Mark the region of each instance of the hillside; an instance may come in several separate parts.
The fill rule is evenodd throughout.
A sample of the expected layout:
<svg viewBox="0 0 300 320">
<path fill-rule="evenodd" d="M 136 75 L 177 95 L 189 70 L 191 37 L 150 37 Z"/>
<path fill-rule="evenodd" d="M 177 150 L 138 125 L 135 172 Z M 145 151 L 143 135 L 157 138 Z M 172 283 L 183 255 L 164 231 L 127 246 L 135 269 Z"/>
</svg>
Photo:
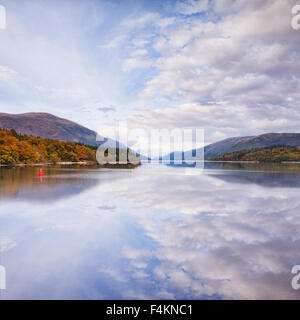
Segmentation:
<svg viewBox="0 0 300 320">
<path fill-rule="evenodd" d="M 269 133 L 265 134 L 256 136 L 238 137 L 229 138 L 206 146 L 204 148 L 204 158 L 208 159 L 230 153 L 245 150 L 249 150 L 257 148 L 264 148 L 272 146 L 285 146 L 300 147 L 300 133 Z M 176 160 L 180 156 L 181 152 L 174 152 L 169 155 L 163 156 L 165 157 L 161 158 L 165 160 L 170 158 L 172 160 L 174 159 L 174 155 L 176 155 Z M 197 150 L 200 155 L 202 150 Z M 190 159 L 187 155 L 186 160 Z"/>
<path fill-rule="evenodd" d="M 214 157 L 210 157 L 209 160 L 224 161 L 249 161 L 270 162 L 274 162 L 291 161 L 300 162 L 300 147 L 278 146 L 270 146 L 272 147 L 261 148 L 257 148 L 250 150 L 245 150 L 229 153 L 222 155 Z"/>
<path fill-rule="evenodd" d="M 269 133 L 261 135 L 256 136 L 240 137 L 236 137 L 223 140 L 216 143 L 211 144 L 205 147 L 205 159 L 228 153 L 244 150 L 249 150 L 257 148 L 262 148 L 276 145 L 287 146 L 300 146 L 300 133 Z"/>
<path fill-rule="evenodd" d="M 64 141 L 80 142 L 89 145 L 100 145 L 96 141 L 96 132 L 95 132 L 76 123 L 47 113 L 34 113 L 14 114 L 0 113 L 0 128 L 9 129 L 7 130 L 14 129 L 19 133 L 37 137 L 53 139 Z"/>
<path fill-rule="evenodd" d="M 0 164 L 30 164 L 34 163 L 59 162 L 96 161 L 96 147 L 92 148 L 84 145 L 71 142 L 66 142 L 50 139 L 37 138 L 32 136 L 26 136 L 18 134 L 14 129 L 10 130 L 0 129 Z"/>
<path fill-rule="evenodd" d="M 14 129 L 8 130 L 4 129 L 0 129 L 0 165 L 30 164 L 39 163 L 77 162 L 82 161 L 89 161 L 96 164 L 96 146 L 88 146 L 81 143 L 67 142 L 51 139 L 46 139 L 30 136 L 18 134 Z M 113 154 L 113 150 L 109 150 L 111 159 L 119 162 L 119 156 L 126 159 L 126 153 L 127 155 L 127 162 L 130 154 L 130 160 L 134 159 L 135 163 L 139 164 L 139 158 L 132 154 L 129 149 L 117 149 Z M 112 165 L 112 167 L 116 167 L 119 165 L 123 165 L 126 167 L 130 167 L 130 163 L 117 163 Z M 103 148 L 104 155 L 108 158 L 104 160 L 109 160 L 109 156 L 106 147 Z M 109 164 L 103 163 L 105 166 Z"/>
</svg>

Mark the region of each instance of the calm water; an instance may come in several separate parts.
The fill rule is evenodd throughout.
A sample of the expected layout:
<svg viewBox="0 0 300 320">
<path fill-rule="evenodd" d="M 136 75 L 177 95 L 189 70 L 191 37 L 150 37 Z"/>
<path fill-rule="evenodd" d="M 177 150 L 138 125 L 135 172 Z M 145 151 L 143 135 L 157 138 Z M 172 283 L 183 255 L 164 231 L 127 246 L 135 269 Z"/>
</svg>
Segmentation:
<svg viewBox="0 0 300 320">
<path fill-rule="evenodd" d="M 6 268 L 7 278 L 7 290 L 0 290 L 0 299 L 211 299 L 300 298 L 300 292 L 291 288 L 291 267 L 300 263 L 300 165 L 257 166 L 252 164 L 237 165 L 229 164 L 207 164 L 203 174 L 185 175 L 183 169 L 159 165 L 144 165 L 134 170 L 108 170 L 93 168 L 44 168 L 45 177 L 41 182 L 37 176 L 38 168 L 24 168 L 0 169 L 0 264 Z"/>
</svg>

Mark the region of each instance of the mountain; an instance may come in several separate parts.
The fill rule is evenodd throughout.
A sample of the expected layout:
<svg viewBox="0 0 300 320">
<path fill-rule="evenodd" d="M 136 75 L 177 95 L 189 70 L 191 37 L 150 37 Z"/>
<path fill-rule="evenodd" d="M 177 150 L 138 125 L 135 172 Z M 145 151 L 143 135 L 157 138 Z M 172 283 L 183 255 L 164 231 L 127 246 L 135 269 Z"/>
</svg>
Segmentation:
<svg viewBox="0 0 300 320">
<path fill-rule="evenodd" d="M 0 128 L 7 129 L 14 129 L 19 133 L 37 137 L 53 139 L 64 141 L 80 142 L 89 145 L 99 145 L 104 142 L 96 141 L 97 133 L 87 128 L 69 120 L 52 115 L 48 113 L 34 113 L 14 114 L 0 113 Z M 115 141 L 109 139 L 109 146 L 114 146 Z"/>
<path fill-rule="evenodd" d="M 206 160 L 208 158 L 217 156 L 238 151 L 255 149 L 279 145 L 282 146 L 293 146 L 295 147 L 300 146 L 300 133 L 266 133 L 268 134 L 257 135 L 259 136 L 237 137 L 231 138 L 220 141 L 216 143 L 211 144 L 205 147 L 204 152 Z"/>
<path fill-rule="evenodd" d="M 225 154 L 244 150 L 248 150 L 273 146 L 289 146 L 296 147 L 300 146 L 300 133 L 269 133 L 256 136 L 236 137 L 230 138 L 208 145 L 204 147 L 204 158 L 207 159 Z M 177 151 L 163 157 L 163 159 L 169 159 L 169 156 L 173 160 L 175 154 L 177 159 L 181 152 Z M 190 159 L 187 156 L 186 159 Z M 201 154 L 200 152 L 197 154 Z"/>
</svg>

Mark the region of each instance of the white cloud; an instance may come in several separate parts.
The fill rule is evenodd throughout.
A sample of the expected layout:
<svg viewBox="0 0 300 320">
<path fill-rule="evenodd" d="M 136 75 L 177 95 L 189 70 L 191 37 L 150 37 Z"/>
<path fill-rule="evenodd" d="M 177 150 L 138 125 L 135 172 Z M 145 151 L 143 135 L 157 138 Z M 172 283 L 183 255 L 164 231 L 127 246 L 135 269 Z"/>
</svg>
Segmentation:
<svg viewBox="0 0 300 320">
<path fill-rule="evenodd" d="M 161 16 L 159 13 L 153 12 L 145 12 L 137 17 L 125 19 L 122 23 L 124 27 L 132 29 L 137 28 L 142 28 L 148 26 L 146 25 L 150 25 L 153 27 L 158 27 L 162 29 L 166 28 L 167 27 L 173 23 L 175 19 L 174 17 L 170 17 L 166 18 Z"/>
<path fill-rule="evenodd" d="M 9 251 L 11 249 L 15 247 L 16 247 L 17 244 L 12 239 L 8 237 L 3 237 L 1 238 L 0 239 L 0 255 L 3 252 Z"/>
<path fill-rule="evenodd" d="M 0 80 L 11 80 L 17 76 L 17 72 L 14 70 L 6 66 L 1 66 L 0 64 Z"/>
<path fill-rule="evenodd" d="M 185 15 L 189 15 L 206 11 L 208 8 L 209 1 L 207 0 L 185 0 L 187 1 L 182 1 L 178 2 L 175 8 L 176 13 L 177 12 Z"/>
<path fill-rule="evenodd" d="M 99 48 L 104 49 L 112 49 L 116 48 L 121 45 L 127 40 L 128 40 L 128 35 L 124 34 L 123 35 L 119 35 L 114 38 L 108 42 L 104 44 L 98 46 Z"/>
<path fill-rule="evenodd" d="M 155 111 L 148 110 L 140 116 L 156 126 L 172 124 L 183 128 L 187 123 L 197 124 L 206 129 L 208 141 L 233 134 L 236 135 L 261 133 L 269 131 L 299 131 L 294 116 L 298 116 L 300 93 L 299 35 L 290 26 L 291 15 L 290 10 L 295 1 L 236 1 L 232 0 L 229 4 L 224 1 L 214 1 L 210 5 L 205 1 L 190 1 L 178 2 L 176 7 L 181 13 L 186 12 L 187 18 L 176 17 L 166 30 L 161 30 L 152 38 L 147 38 L 147 45 L 156 51 L 157 55 L 151 58 L 151 62 L 147 59 L 126 59 L 124 63 L 126 70 L 151 66 L 157 71 L 147 79 L 138 96 L 145 104 L 153 105 L 153 100 L 170 101 L 167 110 L 156 104 Z M 136 26 L 150 21 L 154 16 L 146 15 L 143 19 L 139 18 Z M 189 15 L 200 12 L 207 9 L 205 17 Z M 196 108 L 188 113 L 185 109 L 188 104 Z M 155 117 L 159 121 L 153 121 Z M 155 19 L 159 18 L 156 14 Z"/>
<path fill-rule="evenodd" d="M 158 291 L 177 293 L 199 299 L 206 295 L 218 295 L 225 299 L 264 299 L 297 298 L 299 294 L 290 287 L 290 271 L 293 261 L 299 260 L 299 205 L 298 188 L 289 183 L 285 187 L 281 175 L 262 171 L 258 173 L 233 171 L 229 175 L 223 170 L 208 170 L 203 175 L 193 176 L 178 175 L 177 169 L 171 168 L 163 169 L 168 178 L 163 180 L 161 174 L 155 173 L 154 168 L 147 174 L 147 169 L 143 167 L 143 180 L 139 180 L 140 176 L 132 177 L 135 187 L 130 189 L 126 184 L 116 186 L 115 182 L 109 181 L 103 186 L 108 193 L 134 201 L 138 210 L 139 223 L 148 237 L 159 245 L 155 248 L 147 250 L 132 246 L 124 248 L 123 255 L 129 261 L 133 277 L 147 276 L 159 283 Z M 156 213 L 143 215 L 140 208 L 157 208 Z M 156 268 L 146 268 L 154 260 Z M 139 273 L 142 266 L 143 274 Z M 297 176 L 292 179 L 296 182 Z"/>
<path fill-rule="evenodd" d="M 132 40 L 132 44 L 136 47 L 140 48 L 144 48 L 150 41 L 149 40 L 142 37 L 137 37 Z"/>
<path fill-rule="evenodd" d="M 125 71 L 129 71 L 133 69 L 146 68 L 148 68 L 152 66 L 152 60 L 148 58 L 129 58 L 123 62 L 123 68 Z"/>
<path fill-rule="evenodd" d="M 143 56 L 147 55 L 148 51 L 144 49 L 138 49 L 136 50 L 132 52 L 131 51 L 131 55 L 135 57 L 138 56 Z"/>
<path fill-rule="evenodd" d="M 139 128 L 156 129 L 165 128 L 169 129 L 180 128 L 199 128 L 204 129 L 205 139 L 205 144 L 211 143 L 228 137 L 253 135 L 253 132 L 260 134 L 267 132 L 271 132 L 275 129 L 279 132 L 299 132 L 298 121 L 300 114 L 300 110 L 296 108 L 276 107 L 276 114 L 274 114 L 274 106 L 270 105 L 263 108 L 259 106 L 249 108 L 246 106 L 235 105 L 231 106 L 219 104 L 205 105 L 197 103 L 187 103 L 177 107 L 171 107 L 163 109 L 141 110 L 128 120 L 128 123 Z"/>
<path fill-rule="evenodd" d="M 205 128 L 208 141 L 231 135 L 254 134 L 269 131 L 298 131 L 295 118 L 298 114 L 300 95 L 299 32 L 291 28 L 291 10 L 296 0 L 239 1 L 235 0 L 200 1 L 188 0 L 176 2 L 171 11 L 161 7 L 142 6 L 133 11 L 129 9 L 112 22 L 101 5 L 94 6 L 88 1 L 78 7 L 70 5 L 69 1 L 48 3 L 46 11 L 39 1 L 32 5 L 25 1 L 22 7 L 14 5 L 10 12 L 10 26 L 3 34 L 0 56 L 0 81 L 14 101 L 1 101 L 8 113 L 12 108 L 16 112 L 26 109 L 53 112 L 92 127 L 99 127 L 97 106 L 92 102 L 101 100 L 104 106 L 117 105 L 118 117 L 132 119 L 134 108 L 141 107 L 145 109 L 144 118 L 149 117 L 154 125 L 163 124 L 182 126 L 193 123 Z M 90 105 L 89 110 L 82 115 L 78 106 Z M 82 22 L 88 16 L 92 18 L 83 27 Z M 187 105 L 193 106 L 194 110 L 185 111 Z M 159 121 L 153 121 L 153 116 L 160 116 Z M 105 17 L 109 23 L 101 25 Z"/>
<path fill-rule="evenodd" d="M 122 274 L 122 273 L 116 270 L 114 270 L 110 268 L 104 268 L 97 270 L 102 273 L 106 273 L 109 276 L 114 280 L 118 282 L 125 282 L 127 281 Z"/>
<path fill-rule="evenodd" d="M 97 119 L 93 118 L 94 122 L 84 115 L 74 112 L 76 106 L 86 104 L 100 98 L 106 101 L 109 96 L 110 103 L 114 103 L 120 91 L 118 88 L 120 79 L 113 70 L 121 68 L 121 64 L 115 64 L 108 68 L 104 68 L 107 64 L 103 57 L 107 54 L 104 50 L 97 50 L 97 45 L 104 36 L 91 39 L 85 36 L 100 26 L 102 15 L 100 9 L 103 3 L 93 5 L 89 2 L 75 5 L 69 1 L 51 1 L 46 4 L 38 0 L 33 3 L 25 0 L 20 5 L 12 1 L 8 6 L 10 21 L 8 28 L 1 34 L 0 69 L 0 80 L 2 87 L 4 111 L 14 113 L 36 111 L 48 112 L 71 119 L 93 128 Z M 116 40 L 121 41 L 121 36 Z"/>
</svg>

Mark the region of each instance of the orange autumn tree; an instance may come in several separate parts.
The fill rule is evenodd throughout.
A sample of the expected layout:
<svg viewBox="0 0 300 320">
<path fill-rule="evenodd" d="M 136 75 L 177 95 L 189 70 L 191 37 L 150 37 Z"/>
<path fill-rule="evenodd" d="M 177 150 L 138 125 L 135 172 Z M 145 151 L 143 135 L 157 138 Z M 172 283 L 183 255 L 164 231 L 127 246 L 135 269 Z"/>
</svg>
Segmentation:
<svg viewBox="0 0 300 320">
<path fill-rule="evenodd" d="M 36 137 L 23 135 L 18 134 L 14 129 L 10 130 L 0 129 L 0 163 L 3 164 L 32 163 L 47 162 L 62 162 L 69 161 L 73 162 L 80 161 L 95 161 L 96 147 L 87 146 L 80 143 L 66 142 L 50 139 L 44 139 Z"/>
</svg>

